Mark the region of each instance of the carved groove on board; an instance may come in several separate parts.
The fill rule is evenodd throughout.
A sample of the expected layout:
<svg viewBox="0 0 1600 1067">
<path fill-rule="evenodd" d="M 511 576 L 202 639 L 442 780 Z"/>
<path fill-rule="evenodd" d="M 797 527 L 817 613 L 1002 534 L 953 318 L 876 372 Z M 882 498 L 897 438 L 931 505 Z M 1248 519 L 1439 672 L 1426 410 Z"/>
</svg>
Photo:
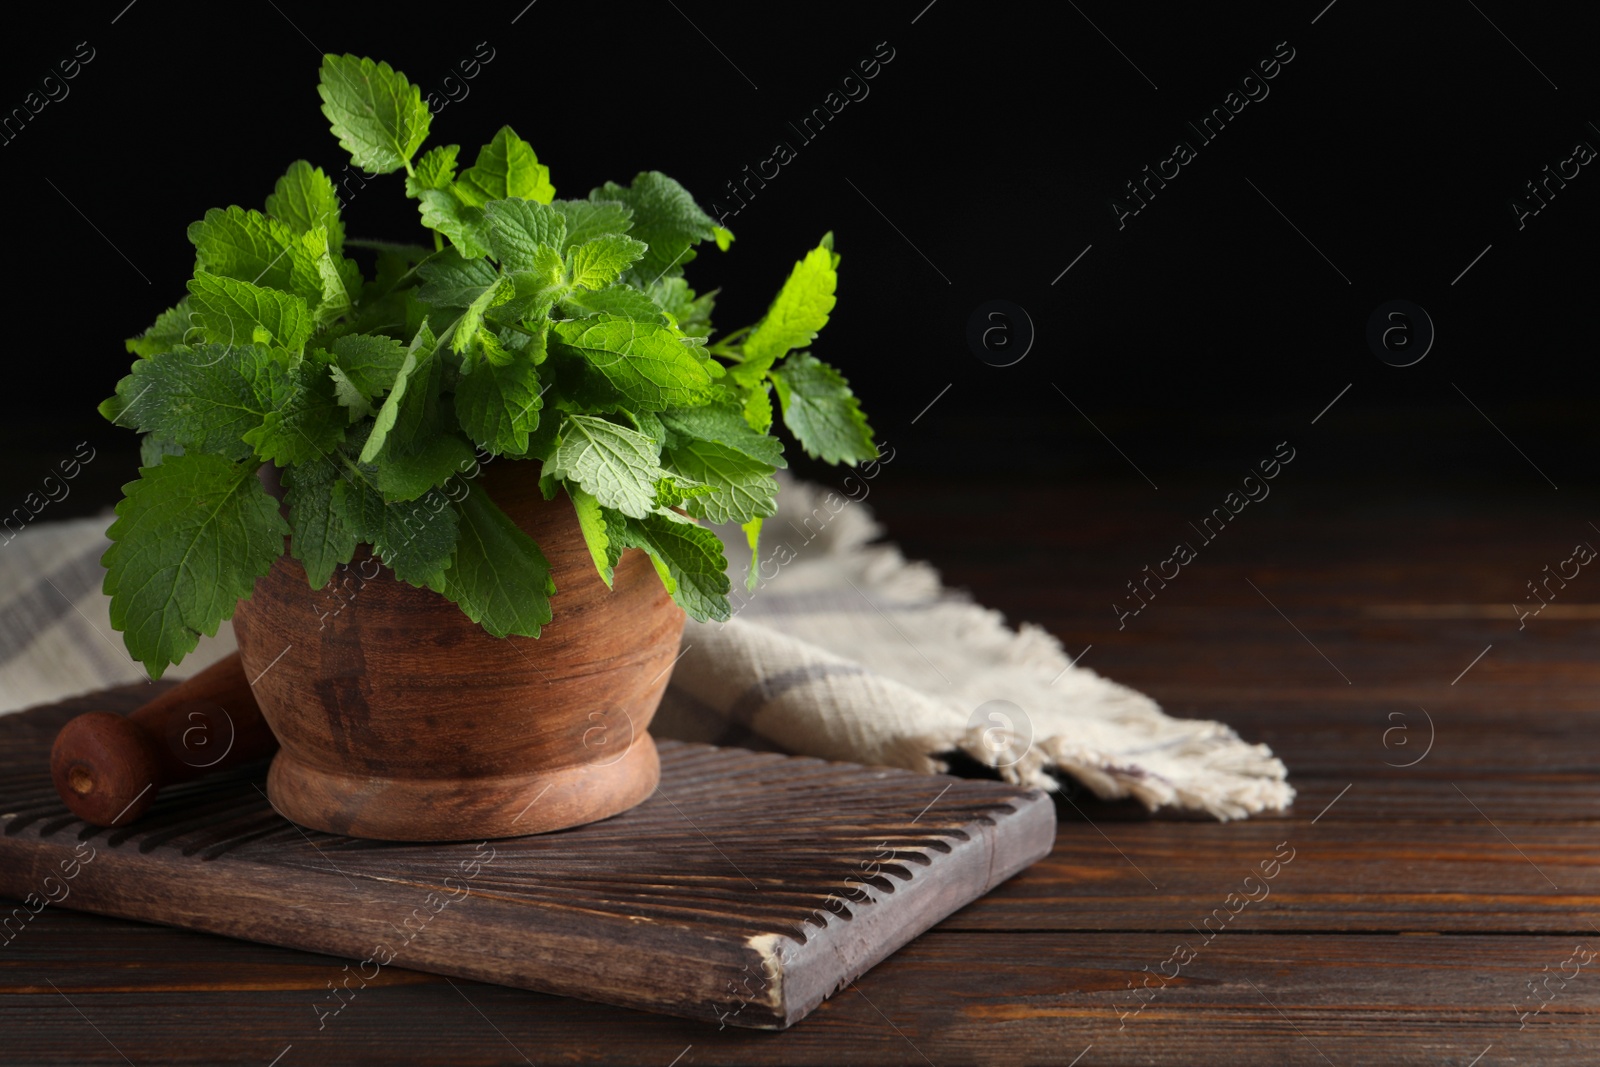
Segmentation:
<svg viewBox="0 0 1600 1067">
<path fill-rule="evenodd" d="M 496 951 L 412 959 L 406 965 L 705 1018 L 717 1011 L 704 993 L 780 951 L 790 951 L 780 981 L 728 1021 L 745 1026 L 787 1026 L 899 945 L 1048 851 L 1055 815 L 1043 794 L 1010 786 L 663 740 L 661 786 L 656 795 L 621 815 L 573 830 L 493 841 L 494 857 L 471 881 L 457 925 L 494 921 L 505 925 L 480 933 Z M 475 853 L 475 843 L 424 844 L 371 841 L 301 829 L 274 813 L 264 795 L 265 762 L 169 788 L 137 823 L 114 831 L 93 827 L 72 816 L 52 790 L 48 774 L 49 734 L 36 719 L 83 710 L 87 699 L 0 720 L 0 892 L 24 896 L 30 856 L 45 867 L 83 841 L 101 851 L 67 905 L 335 952 L 340 944 L 320 917 L 296 930 L 249 914 L 262 891 L 295 894 L 277 907 L 355 913 L 332 904 L 393 908 L 396 897 L 415 902 L 436 891 Z M 551 979 L 525 962 L 540 953 L 568 951 L 572 938 L 660 954 L 660 968 L 699 966 L 689 985 L 639 991 L 616 977 L 572 967 L 568 978 Z M 223 886 L 174 910 L 153 887 L 140 894 L 122 886 L 144 878 L 151 885 Z M 500 958 L 516 942 L 526 957 Z"/>
</svg>

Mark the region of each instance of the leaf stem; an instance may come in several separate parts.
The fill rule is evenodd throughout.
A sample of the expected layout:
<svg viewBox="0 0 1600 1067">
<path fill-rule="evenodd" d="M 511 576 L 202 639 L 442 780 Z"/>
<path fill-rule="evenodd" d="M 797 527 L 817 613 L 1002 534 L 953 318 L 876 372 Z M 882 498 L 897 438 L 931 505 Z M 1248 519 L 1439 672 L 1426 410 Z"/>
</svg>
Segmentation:
<svg viewBox="0 0 1600 1067">
<path fill-rule="evenodd" d="M 716 342 L 706 347 L 706 352 L 710 355 L 720 357 L 735 363 L 743 363 L 745 359 L 741 344 L 736 346 L 735 342 L 743 339 L 754 327 L 748 326 L 727 335 Z"/>
<path fill-rule="evenodd" d="M 710 351 L 717 354 L 725 354 L 723 350 L 737 340 L 742 338 L 753 330 L 756 324 L 752 324 L 729 333 L 710 346 Z"/>
<path fill-rule="evenodd" d="M 436 256 L 440 254 L 440 250 L 436 249 L 436 251 L 422 259 L 402 275 L 383 293 L 378 296 L 379 300 L 392 294 L 405 284 L 409 279 L 419 271 L 420 267 L 430 261 Z M 439 235 L 435 233 L 436 240 Z"/>
</svg>

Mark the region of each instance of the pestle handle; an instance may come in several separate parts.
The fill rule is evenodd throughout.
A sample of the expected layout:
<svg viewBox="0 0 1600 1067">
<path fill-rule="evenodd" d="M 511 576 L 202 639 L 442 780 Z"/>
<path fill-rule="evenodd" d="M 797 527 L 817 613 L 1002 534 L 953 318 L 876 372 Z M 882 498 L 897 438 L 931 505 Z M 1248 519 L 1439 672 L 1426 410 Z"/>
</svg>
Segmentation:
<svg viewBox="0 0 1600 1067">
<path fill-rule="evenodd" d="M 277 749 L 277 742 L 259 711 L 237 651 L 163 693 L 127 717 L 107 712 L 88 712 L 69 721 L 58 734 L 50 756 L 53 785 L 71 811 L 94 826 L 125 826 L 144 814 L 163 787 L 265 757 Z"/>
</svg>

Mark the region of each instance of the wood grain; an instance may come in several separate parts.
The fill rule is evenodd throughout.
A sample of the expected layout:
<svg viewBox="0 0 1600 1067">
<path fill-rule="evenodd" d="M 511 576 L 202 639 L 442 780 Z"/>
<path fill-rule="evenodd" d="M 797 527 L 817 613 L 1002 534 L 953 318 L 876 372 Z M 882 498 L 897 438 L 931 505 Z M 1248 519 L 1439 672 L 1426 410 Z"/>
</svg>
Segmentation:
<svg viewBox="0 0 1600 1067">
<path fill-rule="evenodd" d="M 278 745 L 261 715 L 236 652 L 154 697 L 127 717 L 104 711 L 89 711 L 65 723 L 51 750 L 51 775 L 59 796 L 75 814 L 96 826 L 123 826 L 140 818 L 166 786 L 270 756 Z"/>
<path fill-rule="evenodd" d="M 135 825 L 112 830 L 86 825 L 64 809 L 46 774 L 47 749 L 12 727 L 66 720 L 82 708 L 83 700 L 0 720 L 0 892 L 36 902 L 10 914 L 19 938 L 43 898 L 76 908 L 353 957 L 357 989 L 395 964 L 747 1027 L 786 1027 L 919 933 L 1049 852 L 1055 825 L 1051 804 L 1038 790 L 699 745 L 664 743 L 661 785 L 651 799 L 614 818 L 555 834 L 473 844 L 400 844 L 305 831 L 272 811 L 261 789 L 259 764 L 173 788 Z M 140 686 L 85 698 L 100 705 L 144 697 Z"/>
<path fill-rule="evenodd" d="M 77 1004 L 134 1063 L 268 1063 L 291 1045 L 281 1064 L 406 1062 L 446 1064 L 643 1063 L 667 1067 L 675 1055 L 699 1065 L 890 1064 L 1066 1065 L 1082 1054 L 1077 1066 L 1219 1064 L 1312 1065 L 1391 1064 L 1465 1067 L 1489 1048 L 1476 1067 L 1511 1063 L 1589 1067 L 1600 1032 L 1600 976 L 1586 967 L 1539 1010 L 1526 985 L 1559 968 L 1580 942 L 1600 948 L 1600 937 L 1479 935 L 1420 937 L 1286 934 L 1218 937 L 1158 991 L 1133 992 L 1173 954 L 1176 937 L 1120 932 L 1015 934 L 1017 951 L 999 966 L 994 933 L 940 932 L 917 939 L 781 1036 L 709 1025 L 518 990 L 391 969 L 321 1030 L 311 1006 L 341 972 L 336 961 L 192 934 L 109 922 L 63 912 L 46 912 L 28 968 L 0 968 L 0 1022 L 17 1063 L 126 1064 L 73 1010 Z M 153 958 L 152 935 L 184 962 Z M 247 1005 L 243 1018 L 225 1018 L 222 1005 Z M 173 1042 L 174 1019 L 191 1024 L 182 1041 Z"/>
</svg>

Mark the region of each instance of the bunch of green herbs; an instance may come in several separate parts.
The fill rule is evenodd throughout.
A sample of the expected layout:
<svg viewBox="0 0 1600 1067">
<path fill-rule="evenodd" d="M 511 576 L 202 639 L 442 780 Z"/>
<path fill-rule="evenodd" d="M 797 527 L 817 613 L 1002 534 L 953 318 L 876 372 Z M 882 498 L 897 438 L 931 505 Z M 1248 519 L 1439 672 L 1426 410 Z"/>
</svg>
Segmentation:
<svg viewBox="0 0 1600 1067">
<path fill-rule="evenodd" d="M 104 559 L 112 622 L 154 678 L 218 629 L 284 550 L 284 536 L 315 590 L 366 543 L 399 580 L 443 594 L 490 634 L 536 636 L 551 619 L 551 570 L 539 546 L 498 508 L 472 476 L 491 459 L 535 461 L 545 498 L 566 496 L 606 583 L 625 548 L 647 552 L 671 597 L 695 620 L 728 618 L 730 581 L 720 541 L 704 523 L 742 525 L 754 552 L 763 519 L 772 515 L 783 446 L 773 434 L 775 392 L 784 423 L 809 455 L 837 464 L 875 459 L 874 436 L 843 376 L 805 350 L 834 308 L 837 262 L 830 234 L 799 261 L 760 322 L 711 342 L 714 293 L 695 294 L 682 275 L 700 243 L 733 241 L 677 182 L 653 170 L 563 201 L 531 146 L 506 126 L 463 169 L 457 144 L 422 149 L 433 118 L 417 87 L 384 62 L 329 54 L 320 71 L 322 110 L 355 165 L 375 175 L 401 171 L 433 247 L 347 239 L 335 183 L 305 160 L 291 164 L 261 209 L 213 209 L 187 230 L 197 256 L 187 296 L 126 347 L 139 358 L 100 410 L 110 421 L 143 433 L 140 477 L 125 486 Z M 266 463 L 278 468 L 287 508 L 268 493 L 257 474 Z M 367 278 L 347 250 L 372 252 L 376 270 Z"/>
</svg>

